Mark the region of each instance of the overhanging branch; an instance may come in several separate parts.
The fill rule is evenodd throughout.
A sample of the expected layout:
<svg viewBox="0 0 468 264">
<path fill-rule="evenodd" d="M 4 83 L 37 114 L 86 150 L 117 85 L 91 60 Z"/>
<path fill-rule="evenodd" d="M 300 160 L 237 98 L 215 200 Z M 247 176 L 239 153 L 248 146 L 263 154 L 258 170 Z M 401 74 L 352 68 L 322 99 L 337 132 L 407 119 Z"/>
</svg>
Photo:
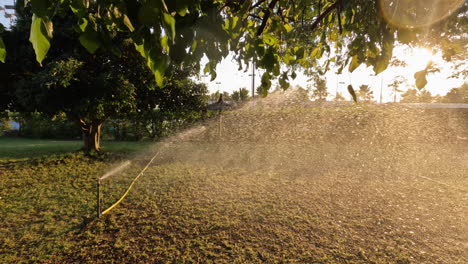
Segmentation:
<svg viewBox="0 0 468 264">
<path fill-rule="evenodd" d="M 258 29 L 256 35 L 259 36 L 262 34 L 267 24 L 269 18 L 271 14 L 271 10 L 273 10 L 273 9 L 278 1 L 279 0 L 272 0 L 268 6 L 268 8 L 269 9 L 265 10 L 263 18 L 262 23 Z"/>
<path fill-rule="evenodd" d="M 332 11 L 337 8 L 338 8 L 339 4 L 340 4 L 341 0 L 339 0 L 327 8 L 324 12 L 319 15 L 311 25 L 309 28 L 309 30 L 313 31 L 324 18 Z"/>
</svg>

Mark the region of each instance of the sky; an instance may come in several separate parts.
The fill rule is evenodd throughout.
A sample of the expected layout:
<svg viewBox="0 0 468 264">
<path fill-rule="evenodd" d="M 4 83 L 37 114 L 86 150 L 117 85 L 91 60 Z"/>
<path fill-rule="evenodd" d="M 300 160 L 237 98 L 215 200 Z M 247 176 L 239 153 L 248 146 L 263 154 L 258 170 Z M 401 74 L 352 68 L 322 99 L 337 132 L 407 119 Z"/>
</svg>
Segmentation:
<svg viewBox="0 0 468 264">
<path fill-rule="evenodd" d="M 6 28 L 10 24 L 10 20 L 9 18 L 5 18 L 5 11 L 3 10 L 1 11 L 0 12 L 0 23 L 4 25 Z M 3 7 L 5 6 L 3 5 L 12 5 L 14 4 L 14 0 L 0 0 L 0 6 Z M 12 13 L 12 11 L 11 10 L 7 10 L 8 13 Z"/>
<path fill-rule="evenodd" d="M 365 84 L 370 86 L 374 96 L 374 100 L 378 101 L 380 97 L 381 84 L 383 92 L 382 91 L 383 102 L 388 102 L 393 101 L 393 95 L 391 89 L 387 86 L 391 84 L 396 76 L 401 75 L 406 79 L 406 83 L 402 85 L 399 89 L 405 91 L 410 88 L 415 88 L 413 75 L 416 72 L 424 69 L 429 59 L 431 59 L 442 67 L 440 73 L 432 73 L 427 76 L 428 83 L 425 88 L 433 95 L 444 95 L 452 88 L 458 87 L 468 80 L 460 79 L 452 79 L 447 77 L 451 75 L 450 67 L 442 58 L 440 53 L 433 55 L 426 49 L 419 49 L 413 50 L 405 46 L 400 46 L 395 48 L 394 52 L 395 56 L 407 63 L 407 67 L 403 68 L 399 67 L 390 67 L 379 75 L 375 76 L 372 68 L 362 65 L 356 69 L 353 73 L 349 73 L 346 67 L 341 75 L 335 75 L 336 69 L 332 69 L 325 74 L 330 100 L 334 97 L 337 89 L 345 98 L 351 99 L 347 91 L 347 87 L 350 83 L 356 91 L 360 85 Z M 251 91 L 252 80 L 251 73 L 251 68 L 246 72 L 238 70 L 237 62 L 233 61 L 229 55 L 217 68 L 217 77 L 214 81 L 210 81 L 210 77 L 202 77 L 200 81 L 206 82 L 211 93 L 218 91 L 231 93 L 239 88 L 244 87 Z M 290 83 L 292 87 L 297 85 L 306 88 L 308 84 L 313 85 L 298 69 L 298 77 Z M 262 72 L 258 69 L 256 73 L 255 86 L 259 85 Z M 273 81 L 272 88 L 277 84 Z M 397 96 L 397 101 L 401 98 Z"/>
<path fill-rule="evenodd" d="M 330 99 L 334 96 L 337 90 L 346 98 L 351 99 L 347 91 L 347 87 L 350 83 L 356 91 L 360 85 L 365 84 L 370 86 L 374 96 L 375 100 L 379 100 L 381 87 L 383 91 L 382 96 L 385 103 L 393 100 L 392 92 L 388 85 L 392 83 L 395 76 L 400 75 L 406 79 L 406 83 L 399 89 L 405 91 L 410 88 L 415 88 L 413 75 L 417 71 L 422 70 L 431 54 L 421 49 L 417 50 L 412 50 L 406 47 L 401 46 L 396 48 L 394 53 L 399 59 L 404 60 L 409 65 L 405 68 L 389 68 L 375 77 L 372 68 L 367 68 L 363 64 L 352 73 L 349 73 L 346 68 L 341 75 L 335 75 L 336 69 L 331 69 L 325 76 L 327 83 L 328 92 L 331 94 Z M 229 56 L 219 64 L 217 68 L 217 78 L 210 82 L 211 76 L 201 77 L 199 81 L 206 83 L 211 94 L 218 91 L 231 93 L 236 90 L 243 87 L 251 91 L 252 81 L 251 68 L 246 72 L 238 70 L 237 62 L 233 61 L 232 56 Z M 460 79 L 450 79 L 447 77 L 451 75 L 450 68 L 443 60 L 440 54 L 435 54 L 431 59 L 442 67 L 440 72 L 427 75 L 428 84 L 424 87 L 434 95 L 444 95 L 452 88 L 460 86 L 468 80 Z M 298 71 L 298 77 L 290 82 L 292 87 L 299 85 L 304 88 L 311 84 L 308 80 L 309 78 L 305 76 Z M 9 19 L 4 17 L 6 11 L 0 11 L 0 23 L 7 27 L 10 23 Z M 256 69 L 256 79 L 255 86 L 259 85 L 262 72 Z M 9 5 L 13 4 L 15 0 L 0 0 L 0 6 Z M 204 60 L 201 64 L 205 64 L 208 60 Z M 272 87 L 276 85 L 274 81 Z"/>
</svg>

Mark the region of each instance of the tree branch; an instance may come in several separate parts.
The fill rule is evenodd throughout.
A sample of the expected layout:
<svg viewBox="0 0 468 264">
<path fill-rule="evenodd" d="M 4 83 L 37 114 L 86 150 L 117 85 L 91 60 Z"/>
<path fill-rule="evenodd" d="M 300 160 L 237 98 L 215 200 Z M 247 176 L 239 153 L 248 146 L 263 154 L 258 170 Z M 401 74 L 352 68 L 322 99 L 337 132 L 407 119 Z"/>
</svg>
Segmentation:
<svg viewBox="0 0 468 264">
<path fill-rule="evenodd" d="M 267 0 L 259 0 L 258 2 L 249 8 L 249 11 L 252 10 L 260 5 L 266 1 Z"/>
<path fill-rule="evenodd" d="M 254 14 L 249 14 L 248 17 L 251 17 L 258 20 L 262 20 L 262 18 Z"/>
<path fill-rule="evenodd" d="M 324 18 L 325 17 L 333 10 L 338 7 L 338 6 L 341 1 L 342 0 L 339 0 L 337 1 L 326 9 L 324 12 L 319 15 L 311 25 L 309 29 L 309 30 L 313 31 Z"/>
<path fill-rule="evenodd" d="M 341 4 L 342 3 L 338 4 L 337 11 L 337 17 L 339 29 L 339 33 L 342 34 L 343 30 L 341 20 Z"/>
<path fill-rule="evenodd" d="M 269 18 L 271 14 L 271 11 L 279 0 L 272 0 L 268 6 L 268 8 L 269 9 L 265 10 L 264 15 L 262 22 L 262 23 L 258 29 L 256 35 L 259 36 L 262 34 L 265 28 Z"/>
</svg>

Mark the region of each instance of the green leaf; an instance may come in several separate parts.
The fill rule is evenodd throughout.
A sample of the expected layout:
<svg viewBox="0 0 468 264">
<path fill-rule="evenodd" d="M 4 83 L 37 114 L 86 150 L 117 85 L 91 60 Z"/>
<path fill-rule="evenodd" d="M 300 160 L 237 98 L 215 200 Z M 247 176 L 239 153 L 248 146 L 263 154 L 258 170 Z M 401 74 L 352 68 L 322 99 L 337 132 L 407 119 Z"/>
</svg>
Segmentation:
<svg viewBox="0 0 468 264">
<path fill-rule="evenodd" d="M 392 41 L 388 41 L 383 44 L 381 56 L 378 57 L 374 65 L 374 71 L 376 75 L 385 70 L 388 66 L 392 57 L 393 47 L 393 43 Z"/>
<path fill-rule="evenodd" d="M 123 17 L 123 22 L 126 27 L 127 25 L 127 27 L 132 33 L 135 29 L 132 24 L 130 20 L 126 14 L 124 14 Z"/>
<path fill-rule="evenodd" d="M 386 69 L 388 65 L 390 60 L 389 60 L 384 57 L 379 57 L 376 62 L 376 63 L 373 68 L 376 75 L 382 72 Z"/>
<path fill-rule="evenodd" d="M 155 51 L 153 46 L 148 40 L 142 39 L 140 44 L 135 43 L 135 47 L 138 52 L 147 60 L 147 65 L 153 72 L 155 76 L 155 81 L 159 87 L 165 87 L 165 72 L 169 64 L 170 59 L 167 55 L 160 53 L 162 51 Z"/>
<path fill-rule="evenodd" d="M 292 30 L 292 26 L 289 24 L 284 24 L 283 26 L 286 31 L 286 32 L 290 32 Z"/>
<path fill-rule="evenodd" d="M 82 31 L 80 32 L 85 32 L 86 28 L 88 25 L 88 20 L 85 18 L 81 18 L 82 22 L 82 23 L 79 24 L 79 29 Z"/>
<path fill-rule="evenodd" d="M 170 51 L 170 47 L 168 43 L 168 36 L 164 36 L 160 38 L 160 43 L 162 48 L 168 52 Z"/>
<path fill-rule="evenodd" d="M 421 70 L 423 71 L 419 71 L 414 74 L 415 82 L 416 87 L 420 90 L 426 86 L 427 82 L 426 76 L 427 74 L 427 70 Z"/>
<path fill-rule="evenodd" d="M 45 17 L 49 15 L 49 10 L 47 9 L 51 6 L 53 6 L 51 2 L 48 0 L 31 0 L 31 6 L 33 14 L 39 17 Z"/>
<path fill-rule="evenodd" d="M 351 62 L 349 66 L 349 72 L 353 72 L 355 69 L 359 67 L 361 63 L 358 62 L 358 56 L 356 55 L 355 54 L 352 58 Z"/>
<path fill-rule="evenodd" d="M 269 88 L 271 87 L 271 77 L 269 73 L 267 72 L 266 72 L 262 75 L 261 80 L 261 84 L 259 88 L 258 89 L 259 94 L 260 94 L 263 96 L 267 96 Z"/>
<path fill-rule="evenodd" d="M 405 29 L 399 29 L 398 32 L 397 36 L 399 41 L 404 44 L 407 44 L 415 40 L 416 36 L 415 32 L 411 30 Z"/>
<path fill-rule="evenodd" d="M 188 11 L 188 7 L 185 2 L 183 5 L 178 5 L 177 7 L 177 11 L 176 11 L 178 15 L 182 16 L 182 17 L 186 15 Z"/>
<path fill-rule="evenodd" d="M 311 58 L 315 58 L 319 52 L 320 50 L 320 48 L 316 47 L 318 48 L 316 48 L 311 52 L 310 56 Z"/>
<path fill-rule="evenodd" d="M 142 24 L 151 26 L 156 24 L 160 16 L 160 10 L 156 8 L 156 7 L 147 2 L 146 3 L 142 5 L 139 9 L 138 15 L 138 19 Z"/>
<path fill-rule="evenodd" d="M 260 62 L 263 67 L 268 71 L 270 72 L 274 70 L 273 69 L 275 65 L 277 62 L 274 52 L 275 51 L 271 48 L 268 48 L 261 60 Z"/>
<path fill-rule="evenodd" d="M 154 71 L 156 82 L 159 87 L 163 87 L 165 86 L 164 81 L 165 71 L 167 67 L 168 61 L 168 60 L 167 56 L 163 55 L 164 56 L 160 56 L 154 63 Z"/>
<path fill-rule="evenodd" d="M 175 28 L 175 19 L 169 14 L 165 13 L 163 14 L 164 22 L 170 29 L 171 37 L 173 41 L 175 38 L 176 31 Z"/>
<path fill-rule="evenodd" d="M 85 0 L 71 0 L 70 3 L 70 8 L 74 14 L 80 17 L 84 16 L 86 13 L 87 7 L 87 3 L 86 5 Z"/>
<path fill-rule="evenodd" d="M 288 77 L 287 72 L 284 72 L 280 78 L 279 79 L 279 83 L 281 88 L 284 90 L 288 89 L 289 87 Z"/>
<path fill-rule="evenodd" d="M 100 39 L 99 34 L 92 28 L 90 24 L 88 24 L 84 32 L 80 35 L 79 40 L 82 46 L 86 48 L 86 50 L 92 54 L 100 47 L 101 47 L 102 43 Z"/>
<path fill-rule="evenodd" d="M 42 18 L 35 15 L 37 14 L 33 14 L 31 28 L 29 41 L 32 43 L 36 56 L 36 60 L 41 64 L 47 53 L 50 47 L 50 41 L 52 37 L 53 29 L 53 25 L 51 21 L 46 17 Z"/>
<path fill-rule="evenodd" d="M 305 49 L 302 47 L 301 47 L 296 50 L 295 51 L 296 59 L 298 60 L 304 58 L 305 54 Z"/>
<path fill-rule="evenodd" d="M 357 103 L 357 97 L 355 92 L 352 86 L 353 85 L 348 85 L 348 87 L 347 88 L 349 93 L 352 97 L 354 102 Z"/>
<path fill-rule="evenodd" d="M 288 53 L 284 55 L 283 58 L 284 63 L 288 65 L 293 64 L 291 63 L 295 61 L 295 57 L 291 55 Z"/>
<path fill-rule="evenodd" d="M 263 41 L 268 45 L 273 46 L 277 44 L 278 43 L 278 39 L 274 36 L 269 34 L 264 34 L 263 37 Z"/>
<path fill-rule="evenodd" d="M 6 48 L 4 44 L 3 40 L 0 36 L 0 61 L 4 63 L 6 58 Z"/>
<path fill-rule="evenodd" d="M 294 80 L 297 76 L 296 72 L 294 70 L 291 74 L 291 78 Z"/>
</svg>

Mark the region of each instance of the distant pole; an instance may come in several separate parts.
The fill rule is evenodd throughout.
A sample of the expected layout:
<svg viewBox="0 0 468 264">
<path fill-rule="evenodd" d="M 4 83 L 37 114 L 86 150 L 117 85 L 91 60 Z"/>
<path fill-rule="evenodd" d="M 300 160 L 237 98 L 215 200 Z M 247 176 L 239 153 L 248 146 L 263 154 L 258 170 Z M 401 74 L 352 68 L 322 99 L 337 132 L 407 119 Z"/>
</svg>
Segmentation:
<svg viewBox="0 0 468 264">
<path fill-rule="evenodd" d="M 335 98 L 335 102 L 337 99 L 339 85 L 339 78 L 337 73 L 336 77 L 337 79 L 336 85 Z"/>
<path fill-rule="evenodd" d="M 97 217 L 99 218 L 101 216 L 101 212 L 99 211 L 101 211 L 100 192 L 100 178 L 98 178 L 97 187 L 97 200 L 96 204 L 97 212 Z"/>
<path fill-rule="evenodd" d="M 345 82 L 339 82 L 339 84 L 345 84 Z M 336 97 L 337 99 L 338 93 L 337 91 L 335 99 Z M 337 84 L 337 89 L 339 87 Z"/>
<path fill-rule="evenodd" d="M 252 61 L 252 98 L 256 97 L 255 96 L 255 63 L 253 59 Z"/>
<path fill-rule="evenodd" d="M 381 76 L 381 80 L 380 95 L 380 104 L 382 104 L 382 100 L 383 96 L 382 97 L 383 85 L 383 75 Z"/>
<path fill-rule="evenodd" d="M 219 90 L 220 94 L 223 94 L 223 91 L 222 93 L 220 86 L 221 88 L 221 82 L 216 82 L 216 83 L 218 86 L 218 92 Z"/>
</svg>

